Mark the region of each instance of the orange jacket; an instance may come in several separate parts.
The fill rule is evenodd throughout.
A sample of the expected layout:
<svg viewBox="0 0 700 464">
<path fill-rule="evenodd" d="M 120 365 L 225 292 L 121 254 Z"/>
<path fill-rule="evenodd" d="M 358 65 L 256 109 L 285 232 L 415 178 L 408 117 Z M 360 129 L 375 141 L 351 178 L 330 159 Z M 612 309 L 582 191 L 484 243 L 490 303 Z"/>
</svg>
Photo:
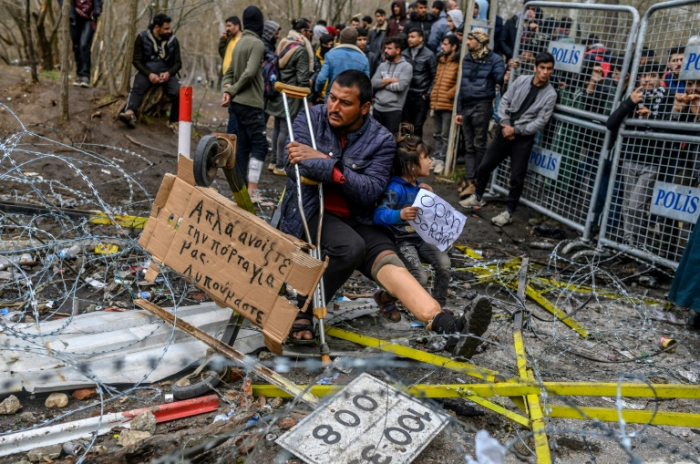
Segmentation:
<svg viewBox="0 0 700 464">
<path fill-rule="evenodd" d="M 456 92 L 456 88 L 459 66 L 459 52 L 455 51 L 448 58 L 441 54 L 438 59 L 438 63 L 433 88 L 430 97 L 430 108 L 437 111 L 452 111 Z"/>
</svg>

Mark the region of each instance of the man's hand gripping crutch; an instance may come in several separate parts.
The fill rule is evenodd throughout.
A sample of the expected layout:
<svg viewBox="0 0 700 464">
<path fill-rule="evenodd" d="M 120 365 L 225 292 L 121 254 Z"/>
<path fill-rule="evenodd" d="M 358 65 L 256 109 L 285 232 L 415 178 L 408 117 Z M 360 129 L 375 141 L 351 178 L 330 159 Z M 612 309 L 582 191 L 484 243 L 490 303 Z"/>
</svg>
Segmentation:
<svg viewBox="0 0 700 464">
<path fill-rule="evenodd" d="M 321 237 L 324 209 L 324 197 L 322 184 L 312 180 L 301 177 L 298 164 L 294 164 L 299 212 L 302 222 L 307 242 L 313 246 L 311 254 L 314 258 L 322 260 L 321 251 Z M 309 114 L 309 108 L 306 98 L 310 93 L 310 89 L 301 87 L 293 86 L 277 82 L 274 88 L 282 94 L 286 120 L 288 127 L 290 142 L 295 142 L 288 101 L 289 97 L 302 99 L 309 129 L 312 148 L 317 149 L 312 123 Z M 313 294 L 312 305 L 313 314 L 319 321 L 320 354 L 323 363 L 330 363 L 330 351 L 326 341 L 323 320 L 327 314 L 327 310 L 325 302 L 325 290 L 322 278 Z M 315 247 L 311 235 L 303 205 L 302 192 L 302 183 L 308 185 L 318 184 L 319 206 L 317 235 Z"/>
</svg>

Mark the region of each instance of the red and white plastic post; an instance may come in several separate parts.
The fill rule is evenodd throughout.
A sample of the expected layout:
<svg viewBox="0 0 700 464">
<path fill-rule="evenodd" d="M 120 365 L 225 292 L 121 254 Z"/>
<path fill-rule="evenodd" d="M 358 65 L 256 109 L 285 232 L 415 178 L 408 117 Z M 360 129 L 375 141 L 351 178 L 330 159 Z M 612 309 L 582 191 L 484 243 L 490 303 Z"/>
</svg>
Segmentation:
<svg viewBox="0 0 700 464">
<path fill-rule="evenodd" d="M 179 110 L 178 147 L 178 153 L 191 159 L 191 139 L 192 117 L 192 87 L 183 87 L 180 88 Z"/>
</svg>

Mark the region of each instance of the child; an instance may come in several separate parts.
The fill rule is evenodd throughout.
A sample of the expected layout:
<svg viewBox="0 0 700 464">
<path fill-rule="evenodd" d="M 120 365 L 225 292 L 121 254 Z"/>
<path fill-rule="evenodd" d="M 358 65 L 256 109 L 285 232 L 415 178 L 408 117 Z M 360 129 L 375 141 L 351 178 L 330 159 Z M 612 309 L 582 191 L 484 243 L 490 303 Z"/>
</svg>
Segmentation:
<svg viewBox="0 0 700 464">
<path fill-rule="evenodd" d="M 419 182 L 419 178 L 429 175 L 431 160 L 428 146 L 424 144 L 420 138 L 413 135 L 409 124 L 403 124 L 400 129 L 397 139 L 397 150 L 393 163 L 393 175 L 382 197 L 380 206 L 375 210 L 374 217 L 375 224 L 389 227 L 394 234 L 399 249 L 410 272 L 423 287 L 427 285 L 428 275 L 420 261 L 425 260 L 433 267 L 435 274 L 432 296 L 442 307 L 446 304 L 451 268 L 451 264 L 448 254 L 441 251 L 436 247 L 423 241 L 407 221 L 416 218 L 418 208 L 412 205 L 421 188 L 433 192 L 429 185 Z M 392 322 L 398 322 L 401 317 L 392 298 L 385 291 L 375 293 L 375 299 L 382 310 L 381 313 Z"/>
</svg>

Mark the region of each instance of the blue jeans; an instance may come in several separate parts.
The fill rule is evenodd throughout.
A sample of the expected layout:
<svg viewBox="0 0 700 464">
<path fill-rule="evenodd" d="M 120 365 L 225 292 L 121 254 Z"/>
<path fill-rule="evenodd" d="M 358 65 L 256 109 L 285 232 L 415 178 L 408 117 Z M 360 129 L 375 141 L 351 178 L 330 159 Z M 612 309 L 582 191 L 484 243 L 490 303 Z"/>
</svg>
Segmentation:
<svg viewBox="0 0 700 464">
<path fill-rule="evenodd" d="M 266 134 L 266 117 L 263 109 L 240 104 L 232 102 L 231 106 L 238 125 L 236 163 L 236 165 L 248 184 L 248 168 L 250 156 L 264 162 L 268 150 Z"/>
</svg>

